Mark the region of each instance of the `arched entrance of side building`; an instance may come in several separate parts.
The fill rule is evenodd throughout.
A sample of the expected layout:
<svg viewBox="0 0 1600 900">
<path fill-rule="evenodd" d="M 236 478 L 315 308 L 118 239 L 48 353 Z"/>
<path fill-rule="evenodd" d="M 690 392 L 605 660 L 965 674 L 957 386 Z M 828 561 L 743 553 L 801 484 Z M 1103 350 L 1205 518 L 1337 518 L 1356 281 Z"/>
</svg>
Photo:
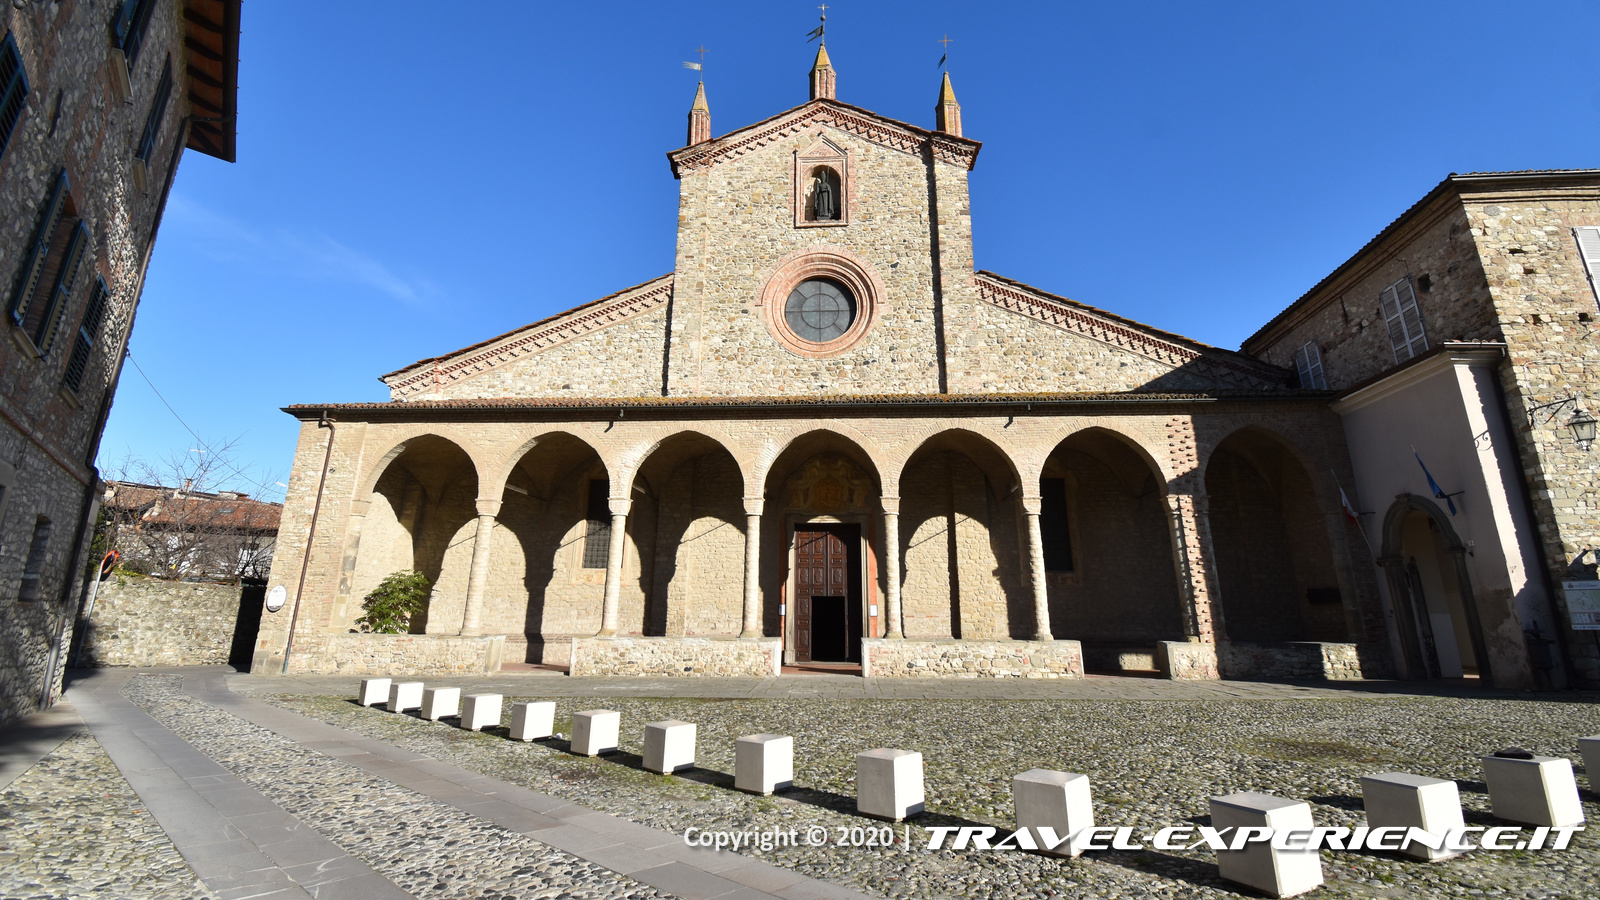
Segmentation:
<svg viewBox="0 0 1600 900">
<path fill-rule="evenodd" d="M 1477 677 L 1482 685 L 1492 681 L 1478 605 L 1466 563 L 1467 550 L 1447 518 L 1431 499 L 1403 493 L 1386 513 L 1383 528 L 1383 550 L 1379 562 L 1385 572 L 1393 607 L 1406 677 L 1415 679 Z"/>
</svg>

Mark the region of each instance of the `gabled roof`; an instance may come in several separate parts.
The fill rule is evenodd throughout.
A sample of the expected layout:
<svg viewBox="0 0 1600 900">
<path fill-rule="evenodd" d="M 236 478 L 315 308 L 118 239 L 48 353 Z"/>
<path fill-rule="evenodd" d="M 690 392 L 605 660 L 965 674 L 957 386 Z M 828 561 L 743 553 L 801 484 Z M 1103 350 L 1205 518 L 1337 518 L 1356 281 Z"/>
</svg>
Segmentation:
<svg viewBox="0 0 1600 900">
<path fill-rule="evenodd" d="M 974 275 L 981 299 L 1001 308 L 1172 366 L 1188 366 L 1222 383 L 1257 389 L 1283 386 L 1287 383 L 1288 371 L 1237 352 L 1222 349 L 1134 321 L 1077 301 L 1049 293 L 981 269 Z"/>
<path fill-rule="evenodd" d="M 236 162 L 237 136 L 237 82 L 241 0 L 183 0 L 184 32 L 183 47 L 185 91 L 191 110 L 187 147 L 229 162 Z"/>
<path fill-rule="evenodd" d="M 708 168 L 724 160 L 767 145 L 809 125 L 825 124 L 853 134 L 890 149 L 920 157 L 924 147 L 930 147 L 936 159 L 971 170 L 975 164 L 981 142 L 925 129 L 885 117 L 865 109 L 829 99 L 815 99 L 767 119 L 712 140 L 671 151 L 667 154 L 675 177 L 680 178 L 684 172 Z"/>
<path fill-rule="evenodd" d="M 668 301 L 671 296 L 674 275 L 668 274 L 617 292 L 445 355 L 424 359 L 378 378 L 399 395 L 421 393 L 431 384 L 457 381 L 529 353 L 537 352 L 652 309 Z"/>
</svg>

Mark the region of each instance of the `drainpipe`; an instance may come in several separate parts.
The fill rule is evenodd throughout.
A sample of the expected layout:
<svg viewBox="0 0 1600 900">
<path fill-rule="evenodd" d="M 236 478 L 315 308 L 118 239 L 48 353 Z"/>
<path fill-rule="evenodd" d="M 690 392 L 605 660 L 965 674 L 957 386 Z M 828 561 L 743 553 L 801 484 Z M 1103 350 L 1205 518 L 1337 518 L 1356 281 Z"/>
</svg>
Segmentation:
<svg viewBox="0 0 1600 900">
<path fill-rule="evenodd" d="M 299 577 L 284 655 L 281 673 L 287 675 L 303 591 L 309 567 L 316 527 L 330 463 L 335 434 L 334 424 L 325 409 L 318 424 L 330 430 L 317 493 L 309 526 L 306 547 L 302 562 L 302 570 Z"/>
</svg>

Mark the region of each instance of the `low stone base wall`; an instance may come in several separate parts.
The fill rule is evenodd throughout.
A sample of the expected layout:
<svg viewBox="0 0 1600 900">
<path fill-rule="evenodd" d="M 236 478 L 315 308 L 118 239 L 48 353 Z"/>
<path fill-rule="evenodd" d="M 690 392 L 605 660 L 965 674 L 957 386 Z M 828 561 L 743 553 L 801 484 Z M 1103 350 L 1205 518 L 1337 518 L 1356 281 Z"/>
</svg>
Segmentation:
<svg viewBox="0 0 1600 900">
<path fill-rule="evenodd" d="M 81 648 L 77 660 L 80 666 L 187 666 L 224 664 L 229 661 L 240 607 L 241 588 L 240 584 L 179 582 L 120 573 L 100 584 L 90 619 L 81 625 Z"/>
<path fill-rule="evenodd" d="M 1281 642 L 1261 643 L 1223 642 L 1216 645 L 1220 672 L 1225 678 L 1277 678 L 1295 680 L 1359 680 L 1364 677 L 1362 664 L 1357 645 L 1353 643 L 1323 642 Z"/>
<path fill-rule="evenodd" d="M 640 676 L 726 676 L 771 677 L 781 673 L 782 645 L 779 639 L 763 639 L 663 637 L 574 638 L 571 645 L 569 676 L 635 675 Z"/>
<path fill-rule="evenodd" d="M 1053 678 L 1081 677 L 1084 672 L 1082 647 L 1078 641 L 1062 640 L 1048 642 L 1026 641 L 999 641 L 862 639 L 863 677 Z"/>
<path fill-rule="evenodd" d="M 388 676 L 411 675 L 464 675 L 493 673 L 501 669 L 505 639 L 503 635 L 469 637 L 444 635 L 327 634 L 297 636 L 290 658 L 289 674 L 334 674 Z M 282 657 L 277 656 L 278 665 L 256 665 L 252 674 L 279 675 Z"/>
<path fill-rule="evenodd" d="M 1090 671 L 1109 672 L 1148 672 L 1157 668 L 1156 659 L 1156 651 L 1153 645 L 1132 645 L 1085 643 L 1083 649 L 1085 668 Z"/>
<path fill-rule="evenodd" d="M 1162 675 L 1172 680 L 1219 680 L 1221 677 L 1216 644 L 1168 641 L 1158 643 L 1156 667 Z"/>
</svg>

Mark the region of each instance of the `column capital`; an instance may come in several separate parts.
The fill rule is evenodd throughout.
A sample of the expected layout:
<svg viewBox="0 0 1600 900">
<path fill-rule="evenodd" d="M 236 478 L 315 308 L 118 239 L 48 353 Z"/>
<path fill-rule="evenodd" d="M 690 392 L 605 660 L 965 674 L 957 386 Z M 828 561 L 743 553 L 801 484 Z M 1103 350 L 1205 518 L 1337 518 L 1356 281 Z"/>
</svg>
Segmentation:
<svg viewBox="0 0 1600 900">
<path fill-rule="evenodd" d="M 365 516 L 370 508 L 372 501 L 368 499 L 366 500 L 355 500 L 351 501 L 350 512 L 350 516 L 355 517 Z"/>
<path fill-rule="evenodd" d="M 747 516 L 758 517 L 763 515 L 764 507 L 764 497 L 760 496 L 746 497 L 743 500 L 744 509 Z"/>
<path fill-rule="evenodd" d="M 610 513 L 614 516 L 625 516 L 629 515 L 631 508 L 631 498 L 624 498 L 612 497 L 608 500 Z"/>
<path fill-rule="evenodd" d="M 486 499 L 480 498 L 476 500 L 477 515 L 482 516 L 497 516 L 502 504 L 501 499 Z"/>
<path fill-rule="evenodd" d="M 900 497 L 896 496 L 884 496 L 880 498 L 880 505 L 883 513 L 887 515 L 898 515 L 900 508 Z"/>
<path fill-rule="evenodd" d="M 1025 514 L 1032 516 L 1040 515 L 1042 508 L 1042 496 L 1037 495 L 1029 496 L 1024 494 L 1019 499 Z"/>
</svg>

